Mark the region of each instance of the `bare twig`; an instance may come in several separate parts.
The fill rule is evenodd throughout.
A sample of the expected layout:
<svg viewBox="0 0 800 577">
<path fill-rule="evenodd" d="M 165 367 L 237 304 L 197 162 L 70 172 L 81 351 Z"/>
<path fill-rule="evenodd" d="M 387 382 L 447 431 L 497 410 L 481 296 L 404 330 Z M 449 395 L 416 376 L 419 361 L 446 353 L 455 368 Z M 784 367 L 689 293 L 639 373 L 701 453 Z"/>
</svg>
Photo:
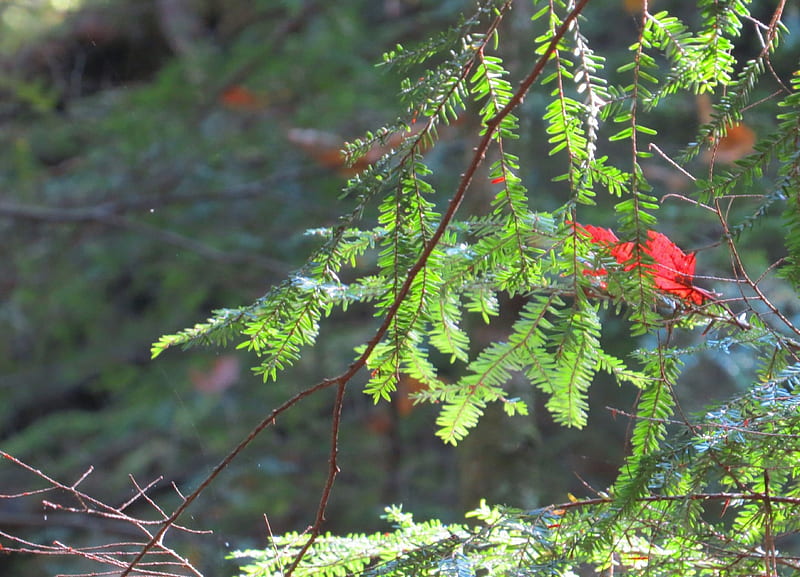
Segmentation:
<svg viewBox="0 0 800 577">
<path fill-rule="evenodd" d="M 735 426 L 729 424 L 707 423 L 690 423 L 685 420 L 681 420 L 662 418 L 648 417 L 636 414 L 617 408 L 606 406 L 605 408 L 614 416 L 621 416 L 636 420 L 656 422 L 667 424 L 686 426 L 692 431 L 696 432 L 706 429 L 719 429 L 754 436 L 771 437 L 783 439 L 787 440 L 792 439 L 800 439 L 800 435 L 781 432 L 777 433 L 755 430 L 751 428 Z"/>
<path fill-rule="evenodd" d="M 291 575 L 297 567 L 319 534 L 322 524 L 325 519 L 325 513 L 335 478 L 340 470 L 337 463 L 338 449 L 338 440 L 344 394 L 346 389 L 346 382 L 341 382 L 338 386 L 333 410 L 331 440 L 331 447 L 329 461 L 329 470 L 325 485 L 322 492 L 315 520 L 311 530 L 310 535 L 283 575 Z"/>
<path fill-rule="evenodd" d="M 768 496 L 762 493 L 754 492 L 721 492 L 717 493 L 695 493 L 672 495 L 650 495 L 638 498 L 636 502 L 643 503 L 685 501 L 733 501 L 737 500 L 748 501 L 763 501 L 768 500 L 773 503 L 783 503 L 793 505 L 800 505 L 800 498 L 796 497 L 778 496 L 772 495 Z M 613 503 L 614 499 L 609 496 L 567 502 L 548 506 L 547 510 L 566 510 Z"/>
<path fill-rule="evenodd" d="M 163 525 L 166 514 L 146 492 L 157 484 L 158 479 L 142 487 L 132 476 L 131 480 L 136 490 L 136 495 L 121 506 L 109 505 L 78 490 L 78 486 L 92 473 L 92 468 L 87 469 L 76 481 L 69 485 L 62 483 L 6 452 L 0 450 L 0 456 L 46 482 L 49 486 L 43 489 L 11 494 L 0 495 L 0 499 L 13 499 L 27 497 L 47 492 L 61 491 L 67 493 L 80 504 L 75 508 L 44 499 L 43 504 L 46 510 L 64 513 L 72 513 L 102 519 L 106 522 L 113 522 L 129 528 L 125 533 L 135 530 L 135 534 L 145 540 L 123 541 L 85 547 L 74 547 L 58 540 L 48 545 L 33 542 L 1 530 L 0 536 L 8 542 L 3 544 L 2 551 L 46 555 L 62 555 L 77 556 L 102 565 L 113 567 L 113 571 L 96 572 L 91 575 L 117 575 L 128 566 L 129 560 L 141 550 L 153 536 L 153 527 Z M 142 560 L 136 574 L 142 577 L 184 577 L 188 575 L 203 577 L 191 562 L 163 543 L 163 535 L 146 560 Z M 126 514 L 123 510 L 141 498 L 161 516 L 161 520 L 145 520 Z M 211 533 L 190 529 L 174 523 L 169 526 L 188 533 Z M 116 532 L 110 526 L 104 533 L 111 534 Z"/>
<path fill-rule="evenodd" d="M 667 162 L 674 168 L 693 182 L 697 180 L 692 174 L 687 171 L 660 149 L 656 144 L 651 142 L 648 146 L 650 150 L 654 150 Z"/>
</svg>

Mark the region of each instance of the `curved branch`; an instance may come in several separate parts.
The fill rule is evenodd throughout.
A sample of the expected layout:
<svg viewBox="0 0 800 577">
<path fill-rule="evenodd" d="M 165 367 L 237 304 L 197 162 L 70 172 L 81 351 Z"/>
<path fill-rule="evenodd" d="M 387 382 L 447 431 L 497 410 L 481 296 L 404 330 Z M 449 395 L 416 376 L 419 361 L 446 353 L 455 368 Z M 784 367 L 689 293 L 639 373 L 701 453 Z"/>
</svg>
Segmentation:
<svg viewBox="0 0 800 577">
<path fill-rule="evenodd" d="M 344 395 L 347 382 L 339 382 L 336 398 L 334 405 L 332 421 L 331 446 L 328 475 L 323 490 L 314 523 L 311 529 L 310 535 L 306 542 L 297 554 L 284 574 L 289 577 L 294 571 L 318 536 L 325 518 L 325 514 L 334 482 L 339 470 L 337 462 L 338 450 L 338 439 Z"/>
</svg>

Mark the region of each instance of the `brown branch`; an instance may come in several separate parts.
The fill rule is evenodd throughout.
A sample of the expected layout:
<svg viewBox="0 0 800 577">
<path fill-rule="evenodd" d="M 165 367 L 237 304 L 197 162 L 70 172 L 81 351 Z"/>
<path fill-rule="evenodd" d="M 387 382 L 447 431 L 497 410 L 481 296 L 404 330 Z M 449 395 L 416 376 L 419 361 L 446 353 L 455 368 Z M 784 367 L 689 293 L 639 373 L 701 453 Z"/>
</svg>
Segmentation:
<svg viewBox="0 0 800 577">
<path fill-rule="evenodd" d="M 141 498 L 145 493 L 147 491 L 157 483 L 164 479 L 163 477 L 159 477 L 153 480 L 153 481 L 143 488 L 141 488 L 134 478 L 133 475 L 129 475 L 129 477 L 138 491 L 126 502 L 119 506 L 119 510 L 123 511 L 129 507 L 129 506 Z"/>
<path fill-rule="evenodd" d="M 40 555 L 61 555 L 78 556 L 96 563 L 117 568 L 113 571 L 99 572 L 91 575 L 118 575 L 118 571 L 128 566 L 130 558 L 137 554 L 154 533 L 147 526 L 161 525 L 167 516 L 147 493 L 160 479 L 142 486 L 131 476 L 136 492 L 134 497 L 119 507 L 108 505 L 78 490 L 78 486 L 92 473 L 92 468 L 87 469 L 76 481 L 69 485 L 59 482 L 36 468 L 1 450 L 0 456 L 48 483 L 49 487 L 42 490 L 0 495 L 0 499 L 11 499 L 27 497 L 55 490 L 64 491 L 78 501 L 79 507 L 70 507 L 47 500 L 42 501 L 46 510 L 64 513 L 74 513 L 100 519 L 104 522 L 124 523 L 123 527 L 130 527 L 139 536 L 144 535 L 143 541 L 124 541 L 86 547 L 73 547 L 58 540 L 49 545 L 35 543 L 1 530 L 0 535 L 11 544 L 2 546 L 3 552 L 30 553 Z M 163 538 L 147 560 L 141 562 L 137 574 L 145 576 L 182 577 L 187 573 L 197 577 L 202 577 L 201 573 L 185 558 L 163 543 Z M 163 519 L 153 521 L 135 518 L 124 513 L 124 509 L 138 499 L 142 499 L 160 514 Z M 176 524 L 171 524 L 175 529 L 191 533 L 209 533 L 186 528 Z M 115 533 L 115 526 L 109 525 L 103 529 L 104 533 Z"/>
<path fill-rule="evenodd" d="M 769 577 L 777 576 L 777 566 L 774 562 L 777 556 L 774 539 L 773 530 L 773 513 L 771 503 L 773 499 L 770 493 L 770 482 L 769 471 L 765 468 L 763 472 L 764 492 L 763 507 L 764 505 L 764 550 L 765 574 Z"/>
<path fill-rule="evenodd" d="M 310 535 L 285 572 L 284 576 L 291 576 L 321 531 L 321 526 L 325 519 L 325 513 L 335 478 L 340 470 L 337 463 L 338 449 L 338 440 L 343 400 L 347 382 L 340 382 L 337 388 L 337 393 L 334 405 L 332 421 L 331 446 L 328 475 L 323 489 L 314 523 L 310 531 Z"/>
<path fill-rule="evenodd" d="M 730 230 L 727 220 L 717 199 L 715 202 L 716 213 L 723 231 L 723 236 L 727 242 L 732 262 L 733 273 L 738 276 L 744 279 L 745 283 L 754 291 L 759 301 L 763 303 L 788 329 L 800 337 L 800 329 L 793 324 L 768 298 L 759 287 L 757 282 L 754 282 L 750 277 L 739 254 L 734 240 L 735 236 Z M 745 303 L 748 303 L 750 299 L 745 295 L 743 291 L 740 291 L 741 296 Z"/>
</svg>

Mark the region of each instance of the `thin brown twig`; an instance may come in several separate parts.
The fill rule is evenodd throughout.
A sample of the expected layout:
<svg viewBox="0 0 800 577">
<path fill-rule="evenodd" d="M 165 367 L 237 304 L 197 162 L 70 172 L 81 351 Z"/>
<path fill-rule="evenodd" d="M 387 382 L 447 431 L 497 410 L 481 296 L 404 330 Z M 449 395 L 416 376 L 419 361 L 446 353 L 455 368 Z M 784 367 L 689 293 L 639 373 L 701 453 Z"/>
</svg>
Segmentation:
<svg viewBox="0 0 800 577">
<path fill-rule="evenodd" d="M 10 454 L 0 449 L 0 457 L 7 459 L 16 465 L 30 472 L 51 485 L 47 490 L 59 489 L 74 495 L 79 492 L 74 488 L 66 485 L 54 479 L 46 474 L 42 471 L 24 462 Z M 121 512 L 98 500 L 81 493 L 81 495 L 85 501 L 100 509 L 109 513 L 117 514 L 121 518 L 133 519 L 121 513 Z M 44 490 L 39 490 L 29 493 L 34 494 L 44 492 Z M 85 474 L 79 479 L 81 480 L 85 479 Z"/>
<path fill-rule="evenodd" d="M 771 495 L 767 495 L 757 492 L 720 492 L 718 493 L 695 493 L 672 495 L 650 495 L 634 499 L 639 503 L 650 503 L 684 501 L 761 501 L 768 500 L 773 503 L 780 503 L 792 505 L 800 505 L 800 497 L 794 497 Z M 600 497 L 549 505 L 545 510 L 567 510 L 614 503 L 615 499 L 610 497 Z"/>
<path fill-rule="evenodd" d="M 337 388 L 337 392 L 333 410 L 331 438 L 331 445 L 328 475 L 321 496 L 317 511 L 316 517 L 308 538 L 284 573 L 286 577 L 292 575 L 319 534 L 325 518 L 325 514 L 334 482 L 339 470 L 337 462 L 338 452 L 338 441 L 344 395 L 346 388 L 347 382 L 340 382 Z"/>
<path fill-rule="evenodd" d="M 723 215 L 718 203 L 717 204 L 717 213 L 720 223 L 723 228 L 724 236 L 727 240 L 728 246 L 732 261 L 734 273 L 740 275 L 745 280 L 747 284 L 756 294 L 760 302 L 767 306 L 772 313 L 783 322 L 788 329 L 800 337 L 800 331 L 769 299 L 760 288 L 756 282 L 751 279 L 738 253 L 738 250 L 734 241 L 734 236 L 730 231 L 727 220 Z M 749 301 L 748 297 L 742 292 L 741 294 L 742 298 L 745 302 Z"/>
<path fill-rule="evenodd" d="M 786 0 L 781 0 L 775 10 L 768 26 L 767 38 L 760 55 L 765 61 L 773 77 L 785 92 L 787 94 L 791 94 L 792 91 L 788 88 L 774 70 L 769 56 L 769 52 L 778 31 L 786 4 Z"/>
<path fill-rule="evenodd" d="M 796 434 L 778 433 L 773 433 L 755 430 L 751 428 L 735 426 L 727 424 L 707 423 L 688 423 L 683 420 L 670 419 L 666 418 L 648 417 L 636 414 L 610 406 L 606 406 L 605 409 L 615 416 L 619 415 L 625 417 L 636 420 L 656 422 L 667 424 L 686 426 L 694 432 L 698 432 L 704 429 L 720 429 L 754 436 L 773 437 L 783 439 L 800 439 L 800 435 Z"/>
<path fill-rule="evenodd" d="M 143 499 L 154 509 L 161 514 L 163 518 L 167 518 L 167 516 L 163 509 L 152 500 L 146 492 L 147 489 L 155 483 L 152 483 L 143 489 L 139 485 L 135 478 L 132 474 L 129 474 L 129 478 Z"/>
<path fill-rule="evenodd" d="M 693 182 L 696 182 L 697 179 L 690 173 L 686 170 L 670 157 L 655 144 L 651 142 L 648 146 L 650 150 L 655 150 L 664 160 L 681 173 L 688 178 Z"/>
<path fill-rule="evenodd" d="M 94 470 L 90 467 L 71 486 L 60 482 L 6 452 L 0 451 L 0 456 L 37 476 L 49 484 L 48 490 L 58 490 L 66 492 L 80 503 L 80 507 L 68 507 L 44 499 L 43 504 L 46 509 L 62 512 L 81 514 L 124 523 L 137 529 L 137 535 L 144 534 L 147 540 L 153 535 L 147 525 L 159 525 L 161 521 L 150 521 L 135 518 L 123 513 L 122 508 L 108 505 L 82 492 L 77 488 Z M 78 556 L 96 563 L 117 568 L 113 571 L 92 573 L 95 575 L 118 575 L 118 571 L 128 566 L 127 558 L 133 557 L 145 543 L 141 541 L 119 542 L 83 547 L 74 547 L 57 540 L 50 545 L 37 544 L 0 530 L 0 536 L 9 541 L 11 545 L 2 547 L 5 552 L 30 553 L 40 555 L 63 555 Z M 155 559 L 141 562 L 137 575 L 156 577 L 183 577 L 186 573 L 177 573 L 170 568 L 180 568 L 196 577 L 202 577 L 201 573 L 185 558 L 159 541 L 158 549 L 152 552 Z M 126 507 L 139 498 L 144 498 L 146 502 L 164 517 L 166 513 L 145 493 L 159 481 L 157 480 L 142 487 L 132 478 L 133 483 L 137 490 L 137 495 L 123 506 Z M 25 497 L 41 493 L 36 491 L 0 496 L 4 499 Z M 191 533 L 203 533 L 172 524 L 178 530 L 184 530 Z"/>
<path fill-rule="evenodd" d="M 273 532 L 268 517 L 268 516 L 265 512 L 263 516 L 269 539 L 268 543 L 271 544 L 276 558 L 279 558 L 277 546 L 276 546 Z M 281 574 L 283 574 L 283 571 L 281 567 Z"/>
<path fill-rule="evenodd" d="M 139 487 L 138 483 L 137 483 L 132 475 L 129 475 L 129 477 L 133 483 L 137 490 L 137 492 L 126 502 L 119 506 L 119 510 L 123 511 L 140 498 L 143 494 L 156 484 L 163 480 L 163 476 L 159 476 L 143 488 Z"/>
<path fill-rule="evenodd" d="M 763 472 L 764 492 L 763 490 L 764 522 L 764 552 L 765 574 L 769 577 L 773 577 L 777 575 L 777 564 L 774 562 L 777 556 L 774 539 L 773 530 L 773 513 L 771 503 L 773 499 L 770 493 L 770 481 L 769 472 L 766 467 Z"/>
</svg>

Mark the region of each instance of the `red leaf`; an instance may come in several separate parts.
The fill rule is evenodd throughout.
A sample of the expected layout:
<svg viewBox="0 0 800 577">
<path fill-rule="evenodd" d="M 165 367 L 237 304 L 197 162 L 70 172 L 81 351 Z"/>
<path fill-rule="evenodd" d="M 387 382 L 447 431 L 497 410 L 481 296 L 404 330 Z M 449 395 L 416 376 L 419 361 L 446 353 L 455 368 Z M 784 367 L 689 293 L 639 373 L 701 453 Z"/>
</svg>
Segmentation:
<svg viewBox="0 0 800 577">
<path fill-rule="evenodd" d="M 696 258 L 694 253 L 686 254 L 665 235 L 654 231 L 649 231 L 647 241 L 642 248 L 643 252 L 652 258 L 654 262 L 643 264 L 632 260 L 635 244 L 631 242 L 620 243 L 613 231 L 595 226 L 577 224 L 576 230 L 587 233 L 592 243 L 605 247 L 618 263 L 624 266 L 623 271 L 630 271 L 638 266 L 642 266 L 651 272 L 656 288 L 663 292 L 673 295 L 698 305 L 704 304 L 705 300 L 713 298 L 713 293 L 692 285 Z M 587 269 L 584 273 L 594 276 L 602 276 L 608 273 L 603 269 L 593 270 Z"/>
<path fill-rule="evenodd" d="M 244 112 L 253 112 L 263 110 L 267 105 L 266 100 L 243 86 L 239 85 L 233 85 L 226 88 L 220 96 L 219 99 L 222 105 L 229 109 Z"/>
<path fill-rule="evenodd" d="M 621 243 L 615 233 L 609 229 L 599 227 L 592 225 L 584 225 L 576 224 L 576 230 L 580 233 L 588 233 L 591 242 L 605 247 L 618 263 L 623 264 L 631 259 L 633 252 L 633 243 L 628 242 Z M 583 273 L 593 276 L 603 276 L 608 273 L 604 268 L 598 269 L 586 269 Z M 636 265 L 628 265 L 624 270 L 631 270 Z M 601 283 L 601 287 L 605 288 L 605 283 Z"/>
<path fill-rule="evenodd" d="M 648 241 L 644 248 L 645 253 L 654 258 L 654 279 L 656 287 L 664 292 L 676 295 L 695 304 L 700 305 L 707 299 L 713 298 L 712 293 L 692 285 L 695 270 L 696 258 L 694 253 L 686 254 L 665 235 L 654 231 L 648 231 Z"/>
<path fill-rule="evenodd" d="M 603 244 L 612 245 L 618 243 L 619 241 L 618 237 L 609 229 L 599 227 L 592 225 L 583 225 L 577 224 L 575 229 L 579 232 L 584 231 L 589 234 L 591 242 L 598 244 Z"/>
</svg>

